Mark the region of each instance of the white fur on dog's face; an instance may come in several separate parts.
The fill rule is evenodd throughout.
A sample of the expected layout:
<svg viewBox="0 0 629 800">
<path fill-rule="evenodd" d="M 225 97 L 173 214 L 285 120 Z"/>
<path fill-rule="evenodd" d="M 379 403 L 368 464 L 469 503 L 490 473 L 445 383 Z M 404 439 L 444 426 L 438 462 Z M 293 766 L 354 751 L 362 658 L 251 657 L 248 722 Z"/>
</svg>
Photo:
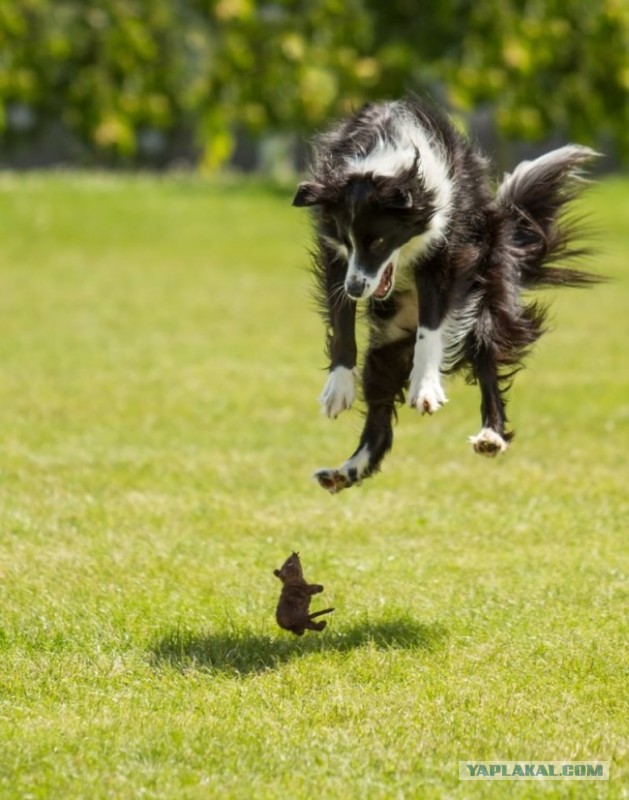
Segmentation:
<svg viewBox="0 0 629 800">
<path fill-rule="evenodd" d="M 347 192 L 346 233 L 344 240 L 348 263 L 345 287 L 347 294 L 354 299 L 375 298 L 385 300 L 394 289 L 398 268 L 404 269 L 410 255 L 415 260 L 443 240 L 450 215 L 453 187 L 449 174 L 449 160 L 444 148 L 430 138 L 410 115 L 397 111 L 393 104 L 386 110 L 396 121 L 394 141 L 381 140 L 370 152 L 349 158 L 346 166 L 350 182 L 356 182 L 359 189 Z M 382 199 L 377 197 L 377 187 L 383 179 L 389 184 Z M 366 182 L 373 181 L 377 202 L 361 183 L 361 179 Z M 414 209 L 420 213 L 414 224 L 408 222 Z M 403 175 L 411 182 L 396 183 L 396 176 Z M 382 242 L 374 251 L 373 244 Z M 383 202 L 378 211 L 378 199 Z M 424 221 L 420 211 L 424 207 Z"/>
<path fill-rule="evenodd" d="M 380 265 L 375 274 L 369 274 L 361 266 L 360 260 L 355 250 L 351 251 L 348 261 L 348 268 L 345 283 L 345 292 L 354 299 L 365 299 L 374 295 L 380 300 L 384 300 L 392 293 L 395 283 L 395 275 L 399 258 L 400 248 L 396 248 Z"/>
</svg>

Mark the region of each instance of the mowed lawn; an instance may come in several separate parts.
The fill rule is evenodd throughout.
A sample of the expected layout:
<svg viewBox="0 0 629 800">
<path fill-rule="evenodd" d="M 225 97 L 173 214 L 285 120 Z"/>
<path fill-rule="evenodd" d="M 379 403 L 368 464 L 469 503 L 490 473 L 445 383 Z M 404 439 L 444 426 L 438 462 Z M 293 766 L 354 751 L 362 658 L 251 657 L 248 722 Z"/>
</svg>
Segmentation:
<svg viewBox="0 0 629 800">
<path fill-rule="evenodd" d="M 592 290 L 550 292 L 553 327 L 516 381 L 508 413 L 518 436 L 503 459 L 485 460 L 473 454 L 466 438 L 480 429 L 478 389 L 459 380 L 448 382 L 449 405 L 429 419 L 402 408 L 394 448 L 379 476 L 335 497 L 327 494 L 309 477 L 316 467 L 337 465 L 354 450 L 361 424 L 359 409 L 331 422 L 319 414 L 317 398 L 324 382 L 323 331 L 309 295 L 307 219 L 290 205 L 291 192 L 234 181 L 143 177 L 8 175 L 0 177 L 0 797 L 5 798 L 438 798 L 621 797 L 628 784 L 626 571 L 629 518 L 629 184 L 615 178 L 592 190 L 584 204 L 599 231 L 593 269 L 616 279 Z M 611 781 L 606 782 L 459 782 L 458 761 L 466 759 L 544 760 L 591 759 L 610 761 Z M 298 638 L 277 628 L 273 617 L 280 585 L 272 573 L 293 550 L 300 550 L 307 578 L 326 585 L 312 607 L 336 606 L 326 631 Z"/>
</svg>

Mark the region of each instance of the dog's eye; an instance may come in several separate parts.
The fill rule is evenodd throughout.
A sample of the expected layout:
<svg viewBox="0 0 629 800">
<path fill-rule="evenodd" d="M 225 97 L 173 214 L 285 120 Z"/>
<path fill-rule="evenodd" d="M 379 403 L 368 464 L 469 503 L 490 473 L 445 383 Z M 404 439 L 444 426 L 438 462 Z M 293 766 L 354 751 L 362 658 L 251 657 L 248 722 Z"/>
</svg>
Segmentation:
<svg viewBox="0 0 629 800">
<path fill-rule="evenodd" d="M 383 246 L 385 242 L 385 241 L 384 237 L 379 237 L 372 239 L 369 244 L 369 248 L 373 250 L 377 249 Z"/>
</svg>

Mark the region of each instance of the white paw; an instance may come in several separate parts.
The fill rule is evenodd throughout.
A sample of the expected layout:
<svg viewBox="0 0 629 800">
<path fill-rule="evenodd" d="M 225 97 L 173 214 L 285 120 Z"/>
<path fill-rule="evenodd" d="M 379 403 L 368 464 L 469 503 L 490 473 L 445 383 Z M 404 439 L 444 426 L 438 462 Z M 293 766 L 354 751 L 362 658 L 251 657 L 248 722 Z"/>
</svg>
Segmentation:
<svg viewBox="0 0 629 800">
<path fill-rule="evenodd" d="M 469 440 L 472 444 L 475 452 L 489 457 L 494 457 L 501 453 L 505 452 L 508 446 L 507 442 L 503 439 L 501 435 L 495 431 L 489 428 L 483 428 L 478 435 L 469 437 Z"/>
<path fill-rule="evenodd" d="M 369 474 L 370 454 L 368 446 L 364 446 L 338 469 L 328 468 L 317 470 L 313 477 L 317 480 L 322 487 L 332 494 L 336 494 L 345 489 L 355 485 L 359 485 L 364 477 Z"/>
<path fill-rule="evenodd" d="M 320 398 L 322 412 L 331 418 L 336 418 L 343 410 L 350 409 L 355 399 L 355 380 L 358 370 L 340 366 L 335 368 L 329 373 L 328 378 Z"/>
<path fill-rule="evenodd" d="M 432 375 L 424 376 L 420 381 L 412 375 L 409 396 L 409 405 L 418 410 L 423 414 L 432 414 L 448 402 L 443 389 L 438 375 Z"/>
<path fill-rule="evenodd" d="M 346 470 L 341 469 L 330 469 L 324 468 L 317 471 L 313 476 L 319 483 L 319 485 L 331 494 L 336 494 L 346 488 L 349 488 L 360 481 L 355 480 L 351 480 Z"/>
</svg>

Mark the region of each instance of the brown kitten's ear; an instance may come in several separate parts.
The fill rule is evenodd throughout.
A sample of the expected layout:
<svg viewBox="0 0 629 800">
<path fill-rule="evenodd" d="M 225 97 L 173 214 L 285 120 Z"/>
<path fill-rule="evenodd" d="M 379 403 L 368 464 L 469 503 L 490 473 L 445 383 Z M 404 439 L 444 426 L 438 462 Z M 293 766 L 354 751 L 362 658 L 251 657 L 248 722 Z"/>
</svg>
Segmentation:
<svg viewBox="0 0 629 800">
<path fill-rule="evenodd" d="M 296 207 L 301 207 L 317 205 L 322 203 L 325 187 L 321 184 L 309 181 L 307 181 L 300 184 L 293 200 L 292 205 Z"/>
</svg>

